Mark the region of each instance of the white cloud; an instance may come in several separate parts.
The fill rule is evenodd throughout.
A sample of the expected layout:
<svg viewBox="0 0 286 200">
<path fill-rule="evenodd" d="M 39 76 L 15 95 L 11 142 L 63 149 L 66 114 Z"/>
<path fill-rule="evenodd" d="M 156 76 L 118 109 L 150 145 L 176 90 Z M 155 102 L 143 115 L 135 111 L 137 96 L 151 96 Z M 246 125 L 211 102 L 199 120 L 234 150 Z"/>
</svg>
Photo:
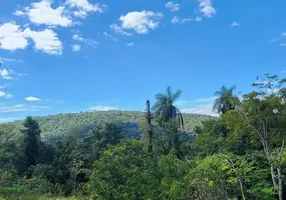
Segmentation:
<svg viewBox="0 0 286 200">
<path fill-rule="evenodd" d="M 49 29 L 45 29 L 44 31 L 33 31 L 29 29 L 31 28 L 27 28 L 23 31 L 21 30 L 19 25 L 15 24 L 12 22 L 8 23 L 6 23 L 1 26 L 0 27 L 0 48 L 13 51 L 13 50 L 20 49 L 25 49 L 28 45 L 28 38 L 30 38 L 34 41 L 36 50 L 40 50 L 46 53 L 51 54 L 61 55 L 62 53 L 62 44 L 57 35 L 54 31 Z"/>
<path fill-rule="evenodd" d="M 57 26 L 67 27 L 73 25 L 72 19 L 67 15 L 66 16 L 66 11 L 64 6 L 61 6 L 55 9 L 51 6 L 53 2 L 52 0 L 42 0 L 42 1 L 34 3 L 31 4 L 31 7 L 27 7 L 25 10 L 25 14 L 29 17 L 29 20 L 33 23 L 38 25 Z"/>
<path fill-rule="evenodd" d="M 286 32 L 285 32 L 280 35 L 282 36 L 286 36 Z"/>
<path fill-rule="evenodd" d="M 12 122 L 13 121 L 21 119 L 22 118 L 18 118 L 17 117 L 13 118 L 0 118 L 0 123 Z"/>
<path fill-rule="evenodd" d="M 2 91 L 0 91 L 0 97 L 2 97 L 6 96 L 6 93 Z"/>
<path fill-rule="evenodd" d="M 172 2 L 174 1 L 170 1 L 166 3 L 165 6 L 165 7 L 170 9 L 172 13 L 173 12 L 179 11 L 180 7 L 180 4 L 178 3 Z"/>
<path fill-rule="evenodd" d="M 29 37 L 33 40 L 35 44 L 34 49 L 42 51 L 48 54 L 55 55 L 61 55 L 62 53 L 63 48 L 62 47 L 62 43 L 59 39 L 57 35 L 54 31 L 50 29 L 46 29 L 43 31 L 35 32 L 37 31 L 31 31 L 28 27 L 24 32 L 25 36 Z"/>
<path fill-rule="evenodd" d="M 198 0 L 199 4 L 200 12 L 202 12 L 204 15 L 205 16 L 209 18 L 216 14 L 216 9 L 213 7 L 212 0 Z"/>
<path fill-rule="evenodd" d="M 182 18 L 175 16 L 174 16 L 171 21 L 171 23 L 175 24 L 180 23 L 184 24 L 185 23 L 193 21 L 193 19 L 191 18 Z"/>
<path fill-rule="evenodd" d="M 13 97 L 13 95 L 9 93 L 7 93 L 5 97 L 3 97 L 9 99 Z"/>
<path fill-rule="evenodd" d="M 281 43 L 280 46 L 282 46 L 282 47 L 286 46 L 286 43 Z"/>
<path fill-rule="evenodd" d="M 8 71 L 8 70 L 4 68 L 5 69 L 0 69 L 0 77 L 1 75 L 2 79 L 11 80 L 13 79 L 11 75 L 10 71 Z"/>
<path fill-rule="evenodd" d="M 123 35 L 127 36 L 131 36 L 131 34 L 123 30 L 124 29 L 116 24 L 112 24 L 111 26 L 110 24 L 110 28 L 114 30 L 115 32 L 120 34 Z"/>
<path fill-rule="evenodd" d="M 230 26 L 231 27 L 237 27 L 241 25 L 237 22 L 233 22 Z"/>
<path fill-rule="evenodd" d="M 74 11 L 73 14 L 74 16 L 79 18 L 83 18 L 83 19 L 87 17 L 88 13 L 85 11 L 82 10 L 78 11 Z"/>
<path fill-rule="evenodd" d="M 176 106 L 179 106 L 182 113 L 188 113 L 203 114 L 213 116 L 218 116 L 218 114 L 212 111 L 214 100 L 215 102 L 216 97 L 212 96 L 211 97 L 201 98 L 193 100 L 179 100 L 176 104 Z"/>
<path fill-rule="evenodd" d="M 130 42 L 130 43 L 125 44 L 128 46 L 134 46 L 136 44 L 134 42 Z"/>
<path fill-rule="evenodd" d="M 7 84 L 3 85 L 0 85 L 0 89 L 3 89 L 7 87 Z"/>
<path fill-rule="evenodd" d="M 13 14 L 17 16 L 22 16 L 26 14 L 24 12 L 20 10 L 16 10 Z"/>
<path fill-rule="evenodd" d="M 25 97 L 25 100 L 28 101 L 40 101 L 41 99 L 36 97 L 30 96 L 29 97 Z"/>
<path fill-rule="evenodd" d="M 6 93 L 2 91 L 0 91 L 0 98 L 5 98 L 9 99 L 13 97 L 14 96 L 9 93 Z"/>
<path fill-rule="evenodd" d="M 99 111 L 106 111 L 115 110 L 119 110 L 115 107 L 107 106 L 98 105 L 100 106 L 91 107 L 89 108 L 90 110 Z"/>
<path fill-rule="evenodd" d="M 0 26 L 0 48 L 13 51 L 19 49 L 24 49 L 28 46 L 28 42 L 21 29 L 20 30 L 20 26 L 12 22 L 8 23 L 6 23 Z"/>
<path fill-rule="evenodd" d="M 193 21 L 193 19 L 191 18 L 183 18 L 182 20 L 181 18 L 181 23 L 185 23 Z"/>
<path fill-rule="evenodd" d="M 203 104 L 201 105 L 196 106 L 198 107 L 189 108 L 181 109 L 181 112 L 184 113 L 188 113 L 201 114 L 213 116 L 218 116 L 218 114 L 212 111 L 213 105 L 214 104 Z"/>
<path fill-rule="evenodd" d="M 8 105 L 0 106 L 0 113 L 7 113 L 16 112 L 31 111 L 35 111 L 40 110 L 46 108 L 50 108 L 47 106 L 28 106 L 21 104 L 17 104 L 13 105 Z"/>
<path fill-rule="evenodd" d="M 106 5 L 102 5 L 98 3 L 96 4 L 92 4 L 87 1 L 89 0 L 67 0 L 66 3 L 68 5 L 72 8 L 75 8 L 79 10 L 74 11 L 73 14 L 74 16 L 82 18 L 86 18 L 87 17 L 89 13 L 103 13 L 107 8 L 107 6 Z"/>
<path fill-rule="evenodd" d="M 273 43 L 278 41 L 280 39 L 275 38 L 277 39 L 273 39 L 269 41 L 269 43 Z"/>
<path fill-rule="evenodd" d="M 8 58 L 0 57 L 0 63 L 4 63 L 13 62 L 24 62 L 21 60 L 14 59 L 12 58 Z"/>
<path fill-rule="evenodd" d="M 81 50 L 81 46 L 76 44 L 77 45 L 73 45 L 72 48 L 73 53 L 74 52 L 77 52 Z"/>
<path fill-rule="evenodd" d="M 180 22 L 180 18 L 176 16 L 174 16 L 171 21 L 171 23 L 175 24 Z"/>
<path fill-rule="evenodd" d="M 113 40 L 114 41 L 118 41 L 118 39 L 111 35 L 106 32 L 103 32 L 103 35 L 107 37 L 105 38 L 109 38 Z"/>
<path fill-rule="evenodd" d="M 84 38 L 78 35 L 79 34 L 74 34 L 73 37 L 74 40 L 80 41 L 84 41 Z"/>
<path fill-rule="evenodd" d="M 202 103 L 213 103 L 217 97 L 213 96 L 212 97 L 208 97 L 204 98 L 196 99 L 195 102 Z"/>
<path fill-rule="evenodd" d="M 139 34 L 148 34 L 150 30 L 153 30 L 157 28 L 159 24 L 159 21 L 163 18 L 163 14 L 159 12 L 157 13 L 150 11 L 143 11 L 139 12 L 137 11 L 133 11 L 135 12 L 130 12 L 125 15 L 120 16 L 119 20 L 121 21 L 121 28 L 125 30 L 133 30 Z"/>
<path fill-rule="evenodd" d="M 202 18 L 201 17 L 197 17 L 196 16 L 195 21 L 198 22 L 202 21 Z"/>
<path fill-rule="evenodd" d="M 74 34 L 73 36 L 73 40 L 75 40 L 90 46 L 96 47 L 94 46 L 98 43 L 96 41 L 92 39 L 88 39 L 83 37 L 78 34 Z"/>
</svg>

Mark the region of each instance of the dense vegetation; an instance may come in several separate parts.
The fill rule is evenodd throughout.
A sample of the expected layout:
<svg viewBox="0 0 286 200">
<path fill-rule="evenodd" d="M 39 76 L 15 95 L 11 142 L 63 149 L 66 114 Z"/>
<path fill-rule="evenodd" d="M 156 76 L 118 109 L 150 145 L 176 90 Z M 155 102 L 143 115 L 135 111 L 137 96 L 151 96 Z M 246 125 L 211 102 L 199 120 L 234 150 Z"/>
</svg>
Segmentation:
<svg viewBox="0 0 286 200">
<path fill-rule="evenodd" d="M 63 114 L 41 117 L 36 117 L 34 118 L 39 124 L 41 128 L 41 138 L 44 140 L 56 140 L 60 139 L 64 136 L 72 134 L 74 130 L 79 129 L 85 129 L 87 133 L 87 131 L 95 125 L 102 124 L 106 122 L 114 122 L 122 124 L 124 131 L 124 136 L 130 138 L 134 138 L 139 139 L 141 135 L 140 125 L 142 125 L 145 121 L 145 113 L 137 111 L 97 111 L 95 112 L 85 112 L 75 113 Z M 196 126 L 201 126 L 203 121 L 211 118 L 210 116 L 195 114 L 184 114 L 185 130 L 192 133 Z M 11 124 L 16 127 L 15 133 L 19 133 L 19 131 L 23 126 L 23 121 L 19 120 L 12 123 Z"/>
<path fill-rule="evenodd" d="M 213 109 L 220 114 L 220 118 L 209 118 L 204 120 L 196 125 L 189 125 L 195 118 L 181 114 L 178 108 L 174 106 L 175 101 L 180 97 L 181 91 L 172 92 L 171 88 L 167 89 L 166 93 L 156 95 L 156 102 L 152 108 L 147 100 L 146 113 L 113 111 L 62 115 L 35 118 L 27 117 L 24 121 L 0 125 L 0 199 L 65 199 L 129 200 L 212 200 L 221 199 L 230 200 L 249 199 L 260 200 L 283 199 L 286 195 L 285 166 L 286 151 L 284 147 L 286 128 L 286 79 L 280 79 L 276 76 L 266 75 L 263 79 L 253 83 L 254 90 L 240 98 L 234 95 L 234 87 L 229 88 L 223 87 L 216 93 L 217 97 Z M 131 123 L 130 129 L 126 128 L 126 123 Z M 133 129 L 135 123 L 139 128 Z"/>
</svg>

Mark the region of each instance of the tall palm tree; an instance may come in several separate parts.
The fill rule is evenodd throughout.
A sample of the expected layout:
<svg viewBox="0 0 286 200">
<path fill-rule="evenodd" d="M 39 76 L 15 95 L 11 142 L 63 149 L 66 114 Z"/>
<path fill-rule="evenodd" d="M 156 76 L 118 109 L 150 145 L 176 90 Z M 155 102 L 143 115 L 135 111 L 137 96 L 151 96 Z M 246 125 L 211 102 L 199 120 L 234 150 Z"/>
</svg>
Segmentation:
<svg viewBox="0 0 286 200">
<path fill-rule="evenodd" d="M 213 111 L 215 111 L 221 114 L 223 114 L 230 110 L 234 110 L 235 108 L 239 103 L 239 98 L 233 94 L 233 93 L 236 88 L 235 86 L 228 88 L 227 87 L 223 85 L 220 90 L 214 93 L 215 96 L 217 96 L 217 98 L 214 103 L 213 107 Z"/>
<path fill-rule="evenodd" d="M 157 100 L 152 109 L 155 113 L 159 117 L 162 122 L 166 122 L 170 119 L 172 119 L 177 118 L 179 123 L 180 127 L 183 127 L 184 124 L 182 115 L 180 111 L 177 107 L 173 105 L 177 99 L 181 96 L 182 92 L 181 90 L 178 90 L 173 93 L 171 90 L 171 89 L 170 85 L 167 89 L 165 94 L 159 94 L 155 95 L 156 100 Z"/>
</svg>

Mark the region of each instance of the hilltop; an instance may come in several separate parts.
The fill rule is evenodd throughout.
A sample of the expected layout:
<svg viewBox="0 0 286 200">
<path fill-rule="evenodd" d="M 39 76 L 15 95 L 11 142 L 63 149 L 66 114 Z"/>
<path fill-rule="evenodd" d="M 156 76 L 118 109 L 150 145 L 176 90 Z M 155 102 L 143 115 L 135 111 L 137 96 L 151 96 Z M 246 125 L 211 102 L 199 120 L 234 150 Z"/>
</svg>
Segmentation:
<svg viewBox="0 0 286 200">
<path fill-rule="evenodd" d="M 63 136 L 67 134 L 71 134 L 73 129 L 80 128 L 84 127 L 88 129 L 91 125 L 98 124 L 104 122 L 108 122 L 113 121 L 123 123 L 125 131 L 125 136 L 130 137 L 136 138 L 140 137 L 140 125 L 145 119 L 145 113 L 138 111 L 95 111 L 93 112 L 88 112 L 72 113 L 53 115 L 38 117 L 33 118 L 39 122 L 42 131 L 41 136 L 45 138 L 56 137 Z M 183 114 L 184 119 L 185 123 L 185 131 L 191 132 L 195 126 L 201 126 L 203 121 L 207 119 L 214 118 L 206 115 L 194 114 Z M 23 120 L 19 120 L 10 123 L 14 125 L 19 129 L 22 127 Z"/>
</svg>

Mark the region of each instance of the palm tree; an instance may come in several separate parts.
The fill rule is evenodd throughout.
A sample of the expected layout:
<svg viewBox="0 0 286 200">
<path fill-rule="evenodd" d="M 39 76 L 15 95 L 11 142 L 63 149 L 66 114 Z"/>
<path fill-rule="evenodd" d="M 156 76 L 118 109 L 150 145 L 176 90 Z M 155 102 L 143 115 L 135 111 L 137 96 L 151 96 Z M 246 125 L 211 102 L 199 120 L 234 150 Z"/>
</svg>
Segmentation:
<svg viewBox="0 0 286 200">
<path fill-rule="evenodd" d="M 171 90 L 171 88 L 170 85 L 167 89 L 165 94 L 159 94 L 155 95 L 156 100 L 157 100 L 152 109 L 155 113 L 159 117 L 162 122 L 166 122 L 171 119 L 178 119 L 178 120 L 180 127 L 183 127 L 184 124 L 182 115 L 178 108 L 173 105 L 177 99 L 181 96 L 182 92 L 181 90 L 177 90 L 174 94 Z"/>
<path fill-rule="evenodd" d="M 239 99 L 237 96 L 233 95 L 233 93 L 236 87 L 234 86 L 228 88 L 223 85 L 220 90 L 220 91 L 215 92 L 214 95 L 218 97 L 217 98 L 214 103 L 213 107 L 213 111 L 215 111 L 221 114 L 223 114 L 230 110 L 234 110 L 235 108 L 239 103 Z"/>
</svg>

